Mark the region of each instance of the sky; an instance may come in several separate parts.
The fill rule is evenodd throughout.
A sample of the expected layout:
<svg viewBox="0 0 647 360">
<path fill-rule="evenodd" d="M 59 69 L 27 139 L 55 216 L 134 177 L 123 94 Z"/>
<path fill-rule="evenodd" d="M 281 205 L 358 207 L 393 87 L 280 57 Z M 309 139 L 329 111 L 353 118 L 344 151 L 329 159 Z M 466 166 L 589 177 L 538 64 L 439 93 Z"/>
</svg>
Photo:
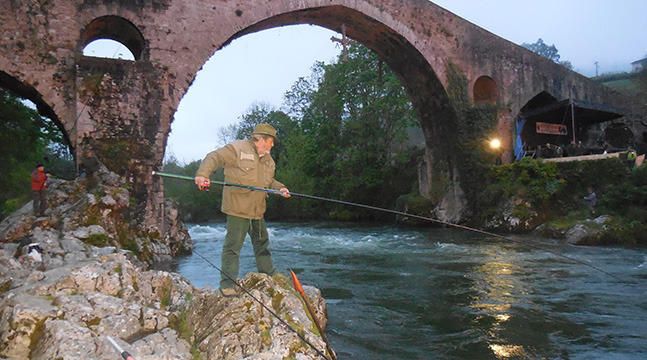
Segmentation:
<svg viewBox="0 0 647 360">
<path fill-rule="evenodd" d="M 179 105 L 174 118 L 165 157 L 173 156 L 182 163 L 202 159 L 206 153 L 221 146 L 219 129 L 234 123 L 255 104 L 262 103 L 280 109 L 284 94 L 299 77 L 308 77 L 315 61 L 333 62 L 341 50 L 329 38 L 338 34 L 317 26 L 299 25 L 272 29 L 244 36 L 218 51 L 205 64 Z M 547 44 L 556 46 L 563 60 L 572 62 L 575 70 L 586 76 L 596 76 L 596 61 L 598 74 L 631 70 L 631 62 L 647 57 L 647 0 L 553 0 L 531 1 L 507 0 L 435 0 L 436 4 L 473 23 L 505 39 L 518 44 L 535 42 L 541 37 Z M 85 50 L 86 54 L 112 57 L 127 56 L 127 50 L 103 44 L 93 48 L 91 43 Z"/>
</svg>

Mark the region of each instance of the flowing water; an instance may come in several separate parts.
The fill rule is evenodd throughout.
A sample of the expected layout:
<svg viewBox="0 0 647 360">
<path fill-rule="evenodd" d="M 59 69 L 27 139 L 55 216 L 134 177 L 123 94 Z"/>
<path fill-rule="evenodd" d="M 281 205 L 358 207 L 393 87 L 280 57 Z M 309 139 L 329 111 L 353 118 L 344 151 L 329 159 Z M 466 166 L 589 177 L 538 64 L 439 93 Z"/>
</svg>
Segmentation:
<svg viewBox="0 0 647 360">
<path fill-rule="evenodd" d="M 412 229 L 339 225 L 270 223 L 269 230 L 275 267 L 284 273 L 289 267 L 297 272 L 302 283 L 320 288 L 327 302 L 329 319 L 327 334 L 340 359 L 647 359 L 647 249 L 569 246 L 558 242 L 529 238 L 515 238 L 598 267 L 623 279 L 619 281 L 589 267 L 525 245 L 449 229 Z M 221 248 L 225 233 L 224 223 L 189 226 L 195 250 L 219 265 Z M 178 260 L 177 270 L 197 286 L 218 288 L 219 273 L 194 254 Z M 241 272 L 255 271 L 255 262 L 248 238 L 241 254 Z"/>
</svg>

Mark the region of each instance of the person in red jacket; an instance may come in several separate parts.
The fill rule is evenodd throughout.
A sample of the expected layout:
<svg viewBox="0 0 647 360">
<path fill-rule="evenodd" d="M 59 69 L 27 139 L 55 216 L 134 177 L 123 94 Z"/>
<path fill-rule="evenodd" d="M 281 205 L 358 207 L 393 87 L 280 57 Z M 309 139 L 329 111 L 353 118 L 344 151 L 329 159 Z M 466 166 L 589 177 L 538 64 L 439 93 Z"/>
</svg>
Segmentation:
<svg viewBox="0 0 647 360">
<path fill-rule="evenodd" d="M 43 165 L 44 164 L 38 163 L 35 170 L 31 173 L 31 185 L 33 201 L 33 211 L 35 216 L 44 216 L 47 206 L 46 191 L 47 185 L 46 183 L 48 178 Z"/>
</svg>

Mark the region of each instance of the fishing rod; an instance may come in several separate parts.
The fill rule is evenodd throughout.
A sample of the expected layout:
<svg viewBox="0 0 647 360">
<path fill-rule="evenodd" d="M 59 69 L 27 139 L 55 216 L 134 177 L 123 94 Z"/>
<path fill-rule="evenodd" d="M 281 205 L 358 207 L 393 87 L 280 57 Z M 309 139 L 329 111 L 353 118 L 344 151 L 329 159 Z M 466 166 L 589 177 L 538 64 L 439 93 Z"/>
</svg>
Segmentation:
<svg viewBox="0 0 647 360">
<path fill-rule="evenodd" d="M 217 270 L 223 275 L 233 282 L 235 285 L 241 289 L 255 301 L 259 304 L 266 310 L 283 324 L 290 330 L 294 333 L 320 356 L 327 360 L 332 360 L 327 356 L 313 344 L 308 340 L 306 339 L 304 334 L 302 334 L 284 320 L 275 312 L 266 305 L 232 277 L 201 254 L 194 250 L 193 249 L 193 253 L 194 253 L 204 260 L 204 261 Z M 326 347 L 328 348 L 327 340 L 325 340 L 325 335 L 322 335 L 322 339 L 326 342 Z M 313 320 L 319 330 L 319 325 L 313 316 Z M 336 358 L 331 359 L 336 360 Z"/>
<path fill-rule="evenodd" d="M 265 309 L 314 350 L 319 355 L 325 359 L 329 360 L 331 359 L 327 356 L 299 332 L 290 325 L 271 309 L 256 297 L 248 290 L 240 284 L 231 276 L 213 263 L 201 254 L 194 250 L 193 252 L 231 281 Z M 281 195 L 280 191 L 276 190 L 238 184 L 216 181 L 209 181 L 212 183 L 220 184 L 224 186 L 230 186 L 247 189 L 255 191 L 263 191 L 269 193 Z M 192 177 L 174 174 L 158 172 L 153 171 L 151 175 L 156 175 L 166 177 L 193 181 Z M 323 338 L 327 348 L 330 348 L 324 335 L 321 337 Z M 319 330 L 319 325 L 313 317 L 313 320 Z"/>
<path fill-rule="evenodd" d="M 431 222 L 454 228 L 456 228 L 493 237 L 544 251 L 556 256 L 585 266 L 604 274 L 621 282 L 626 281 L 596 266 L 580 260 L 564 255 L 543 247 L 527 242 L 516 240 L 509 237 L 484 230 L 429 217 L 422 216 L 395 210 L 389 209 L 358 203 L 329 198 L 306 194 L 291 192 L 288 193 L 292 196 L 322 201 L 357 207 L 394 214 Z M 231 186 L 278 195 L 282 195 L 281 191 L 265 188 L 225 182 L 223 181 L 210 181 L 224 186 Z M 178 179 L 194 181 L 193 177 L 153 171 L 153 175 Z"/>
<path fill-rule="evenodd" d="M 135 360 L 135 358 L 130 354 L 122 348 L 119 345 L 111 336 L 106 336 L 107 339 L 111 344 L 124 360 Z"/>
<path fill-rule="evenodd" d="M 306 306 L 306 309 L 311 318 L 314 323 L 326 346 L 326 349 L 332 360 L 337 360 L 336 355 L 330 346 L 329 342 L 319 322 L 318 318 L 313 310 L 307 295 L 306 295 L 301 283 L 296 275 L 292 269 L 289 269 L 291 276 L 294 288 L 299 294 Z"/>
<path fill-rule="evenodd" d="M 281 195 L 282 193 L 278 190 L 271 189 L 267 188 L 245 185 L 235 183 L 231 183 L 223 181 L 211 180 L 210 178 L 210 183 L 213 183 L 225 186 L 235 187 L 255 191 L 259 191 L 268 193 L 272 194 Z M 178 179 L 185 180 L 194 181 L 194 178 L 189 176 L 160 172 L 152 171 L 152 175 L 156 175 L 161 177 L 165 177 Z"/>
</svg>

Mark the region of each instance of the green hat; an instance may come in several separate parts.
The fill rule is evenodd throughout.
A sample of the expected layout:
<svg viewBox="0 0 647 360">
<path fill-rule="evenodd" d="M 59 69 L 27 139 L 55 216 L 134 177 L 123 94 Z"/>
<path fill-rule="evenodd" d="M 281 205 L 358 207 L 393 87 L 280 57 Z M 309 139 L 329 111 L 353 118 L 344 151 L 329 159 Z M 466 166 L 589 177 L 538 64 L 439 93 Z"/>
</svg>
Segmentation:
<svg viewBox="0 0 647 360">
<path fill-rule="evenodd" d="M 276 129 L 269 124 L 265 123 L 261 123 L 261 124 L 256 125 L 252 134 L 259 134 L 272 136 L 276 141 L 277 139 L 276 133 L 277 133 Z"/>
</svg>

